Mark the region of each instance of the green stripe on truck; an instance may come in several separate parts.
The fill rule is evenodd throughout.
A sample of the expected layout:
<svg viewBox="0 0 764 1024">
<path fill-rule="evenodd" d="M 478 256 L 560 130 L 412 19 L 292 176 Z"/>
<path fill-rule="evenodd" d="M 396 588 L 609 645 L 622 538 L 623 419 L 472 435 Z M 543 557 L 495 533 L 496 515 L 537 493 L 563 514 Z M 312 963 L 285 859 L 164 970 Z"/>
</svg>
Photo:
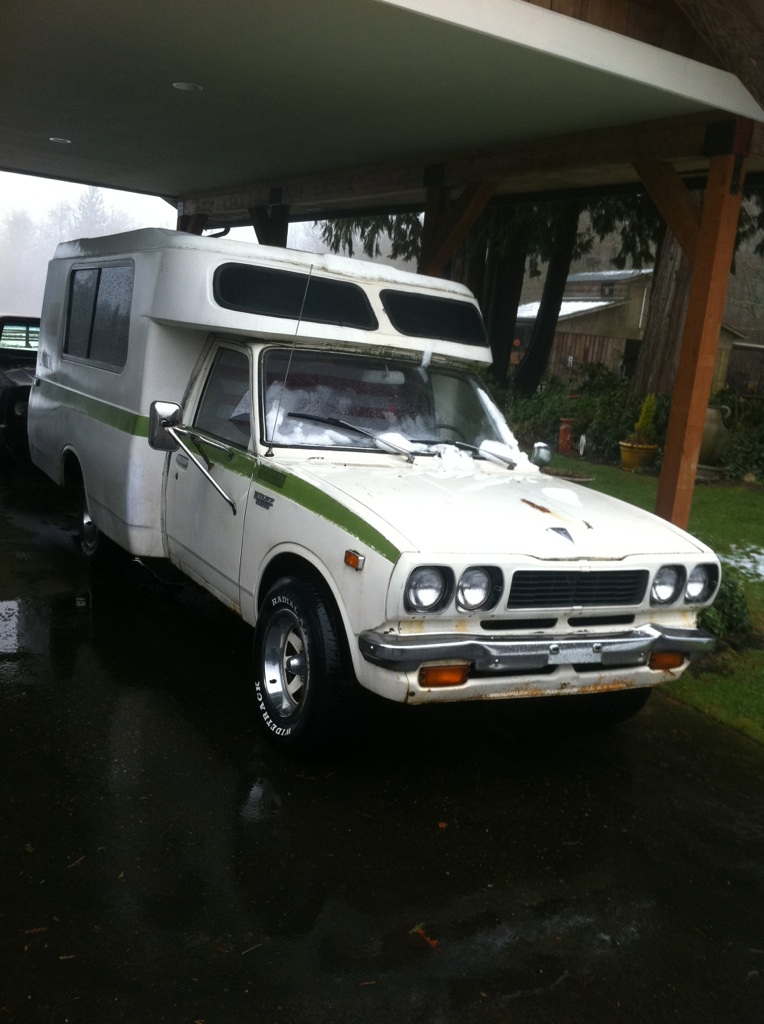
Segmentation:
<svg viewBox="0 0 764 1024">
<path fill-rule="evenodd" d="M 293 475 L 263 464 L 256 464 L 253 476 L 258 481 L 273 488 L 290 500 L 338 526 L 389 561 L 395 563 L 400 556 L 400 550 L 362 517 L 351 511 L 339 501 L 317 487 Z M 78 411 L 117 430 L 139 437 L 148 438 L 149 418 L 44 379 L 39 379 L 39 386 L 47 399 Z M 217 461 L 228 469 L 246 477 L 250 476 L 255 458 L 250 453 L 236 452 L 232 460 L 217 458 L 214 451 L 209 453 L 212 462 Z"/>
</svg>

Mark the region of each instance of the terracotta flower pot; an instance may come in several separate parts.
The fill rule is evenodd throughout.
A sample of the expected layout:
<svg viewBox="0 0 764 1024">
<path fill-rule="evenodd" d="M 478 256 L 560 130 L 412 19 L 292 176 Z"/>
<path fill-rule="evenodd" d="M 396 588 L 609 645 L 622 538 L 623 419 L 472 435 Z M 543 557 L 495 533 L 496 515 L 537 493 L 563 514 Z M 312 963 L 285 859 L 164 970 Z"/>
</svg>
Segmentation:
<svg viewBox="0 0 764 1024">
<path fill-rule="evenodd" d="M 657 445 L 634 443 L 623 441 L 619 443 L 621 454 L 622 467 L 626 470 L 630 471 L 650 465 L 657 451 Z"/>
</svg>

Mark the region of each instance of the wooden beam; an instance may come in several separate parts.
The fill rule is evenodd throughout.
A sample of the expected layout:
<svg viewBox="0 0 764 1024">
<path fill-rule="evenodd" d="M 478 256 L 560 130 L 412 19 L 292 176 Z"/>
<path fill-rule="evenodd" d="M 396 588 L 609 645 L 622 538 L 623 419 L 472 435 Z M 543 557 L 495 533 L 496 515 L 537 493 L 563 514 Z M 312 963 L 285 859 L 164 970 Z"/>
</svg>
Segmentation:
<svg viewBox="0 0 764 1024">
<path fill-rule="evenodd" d="M 694 260 L 700 227 L 700 212 L 690 192 L 672 166 L 664 161 L 650 160 L 634 162 L 634 167 L 653 201 L 691 264 Z"/>
<path fill-rule="evenodd" d="M 475 182 L 468 185 L 447 212 L 441 216 L 430 234 L 423 232 L 422 256 L 419 265 L 419 272 L 441 277 L 453 255 L 495 192 L 496 184 L 491 182 Z M 426 211 L 424 228 L 426 229 L 430 209 Z"/>
<path fill-rule="evenodd" d="M 708 155 L 704 149 L 708 126 L 730 123 L 730 116 L 716 112 L 699 114 L 523 142 L 475 152 L 443 154 L 442 186 L 452 190 L 463 189 L 469 182 L 495 182 L 502 192 L 521 193 L 638 181 L 633 164 L 642 161 L 666 161 L 683 173 L 706 173 Z M 278 181 L 256 182 L 220 192 L 184 196 L 180 203 L 182 214 L 207 213 L 211 219 L 246 221 L 249 208 L 270 206 L 274 186 L 281 189 L 281 203 L 290 207 L 292 218 L 321 218 L 335 211 L 420 204 L 423 209 L 425 200 L 421 160 L 410 161 L 339 169 Z M 750 152 L 764 155 L 764 130 L 754 131 Z"/>
<path fill-rule="evenodd" d="M 657 514 L 683 528 L 688 524 L 707 407 L 711 388 L 729 276 L 734 249 L 741 202 L 746 157 L 732 153 L 711 157 L 708 183 L 705 191 L 680 358 L 673 395 L 663 463 L 655 508 Z"/>
<path fill-rule="evenodd" d="M 421 163 L 378 167 L 346 168 L 316 175 L 289 179 L 280 183 L 283 204 L 300 210 L 303 216 L 318 216 L 334 206 L 351 208 L 356 205 L 373 202 L 377 207 L 384 206 L 402 195 L 419 200 L 424 195 Z M 181 202 L 184 214 L 202 210 L 214 218 L 228 218 L 241 215 L 256 207 L 268 207 L 274 186 L 272 182 L 260 182 L 225 192 L 185 196 Z"/>
</svg>

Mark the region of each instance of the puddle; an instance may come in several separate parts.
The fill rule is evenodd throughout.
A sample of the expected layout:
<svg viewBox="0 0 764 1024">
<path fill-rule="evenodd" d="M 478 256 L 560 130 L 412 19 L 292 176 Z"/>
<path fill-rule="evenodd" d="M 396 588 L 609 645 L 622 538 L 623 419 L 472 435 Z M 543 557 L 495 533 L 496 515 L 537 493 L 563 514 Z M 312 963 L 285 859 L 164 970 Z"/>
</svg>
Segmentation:
<svg viewBox="0 0 764 1024">
<path fill-rule="evenodd" d="M 49 609 L 40 607 L 35 603 L 24 600 L 1 600 L 0 605 L 0 660 L 12 659 L 17 656 L 42 655 L 48 651 L 50 645 L 51 619 Z"/>
<path fill-rule="evenodd" d="M 19 649 L 19 628 L 20 610 L 18 601 L 1 601 L 0 606 L 0 654 L 16 654 Z"/>
<path fill-rule="evenodd" d="M 266 780 L 258 779 L 252 787 L 241 809 L 241 816 L 245 821 L 256 822 L 268 819 L 277 814 L 281 807 L 281 799 L 275 792 L 272 784 Z"/>
<path fill-rule="evenodd" d="M 760 580 L 764 580 L 764 548 L 750 548 L 743 550 L 733 546 L 729 553 L 720 557 L 723 563 L 732 566 L 748 578 Z"/>
</svg>

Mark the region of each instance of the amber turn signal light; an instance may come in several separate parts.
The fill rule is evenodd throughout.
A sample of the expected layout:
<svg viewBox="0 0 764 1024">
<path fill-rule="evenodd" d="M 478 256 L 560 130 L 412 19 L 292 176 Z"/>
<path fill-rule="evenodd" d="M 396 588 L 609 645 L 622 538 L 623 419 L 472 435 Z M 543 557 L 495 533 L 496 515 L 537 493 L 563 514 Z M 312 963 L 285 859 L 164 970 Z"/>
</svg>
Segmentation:
<svg viewBox="0 0 764 1024">
<path fill-rule="evenodd" d="M 419 672 L 419 681 L 421 686 L 429 688 L 434 687 L 456 686 L 465 683 L 469 676 L 471 665 L 453 665 L 431 666 L 421 668 Z"/>
<path fill-rule="evenodd" d="M 650 655 L 649 662 L 650 669 L 658 671 L 665 671 L 680 668 L 684 661 L 684 657 L 681 653 L 675 652 L 658 652 Z"/>
<path fill-rule="evenodd" d="M 345 551 L 344 558 L 344 564 L 350 567 L 357 571 L 363 570 L 365 562 L 365 556 L 356 551 L 349 549 Z"/>
</svg>

